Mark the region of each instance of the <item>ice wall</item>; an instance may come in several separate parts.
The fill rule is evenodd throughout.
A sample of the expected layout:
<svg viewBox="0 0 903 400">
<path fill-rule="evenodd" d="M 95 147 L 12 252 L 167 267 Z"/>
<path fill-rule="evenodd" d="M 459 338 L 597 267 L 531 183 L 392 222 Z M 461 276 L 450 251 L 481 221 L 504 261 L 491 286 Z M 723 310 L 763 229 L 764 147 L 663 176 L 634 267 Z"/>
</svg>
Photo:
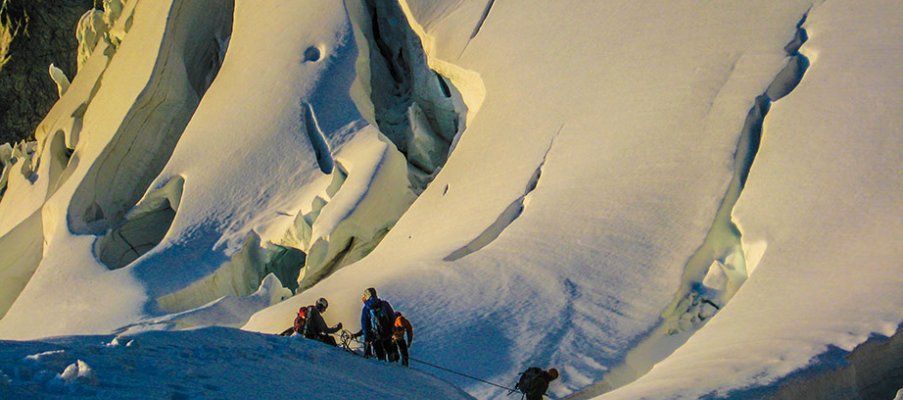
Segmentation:
<svg viewBox="0 0 903 400">
<path fill-rule="evenodd" d="M 150 318 L 203 306 L 224 296 L 240 299 L 253 294 L 271 273 L 288 290 L 304 290 L 340 268 L 366 256 L 390 230 L 446 160 L 453 140 L 464 131 L 468 107 L 452 78 L 445 78 L 438 70 L 461 73 L 448 65 L 434 69 L 403 9 L 396 3 L 338 2 L 311 15 L 313 4 L 261 6 L 229 1 L 147 3 L 111 1 L 85 14 L 77 29 L 80 62 L 78 76 L 36 132 L 38 143 L 27 163 L 21 163 L 23 184 L 3 185 L 18 188 L 0 204 L 8 229 L 21 226 L 3 238 L 8 242 L 43 244 L 22 247 L 30 252 L 4 261 L 8 275 L 18 277 L 5 294 L 12 305 L 33 272 L 40 271 L 20 302 L 28 305 L 5 321 L 18 334 L 90 329 L 88 320 L 73 328 L 15 324 L 34 304 L 45 302 L 39 293 L 62 290 L 94 307 L 99 299 L 78 293 L 78 285 L 59 281 L 52 273 L 64 267 L 87 281 L 92 274 L 144 288 L 131 298 L 143 309 L 122 310 L 123 315 L 97 315 L 110 325 L 134 322 L 135 313 Z M 275 42 L 259 27 L 293 25 L 294 33 Z M 79 265 L 63 267 L 63 252 L 76 253 Z M 384 56 L 376 47 L 405 52 L 401 59 Z M 405 119 L 397 128 L 385 118 Z M 201 18 L 204 8 L 215 10 Z M 418 164 L 428 172 L 414 172 Z"/>
<path fill-rule="evenodd" d="M 210 4 L 195 2 L 128 3 L 116 19 L 109 18 L 111 40 L 100 43 L 94 54 L 83 67 L 66 93 L 54 107 L 37 130 L 38 146 L 32 165 L 32 183 L 15 192 L 16 198 L 5 197 L 0 205 L 6 215 L 21 215 L 22 208 L 34 210 L 42 216 L 44 254 L 28 286 L 0 324 L 16 332 L 28 332 L 28 324 L 21 322 L 21 318 L 31 319 L 30 311 L 36 302 L 52 301 L 41 293 L 53 292 L 70 298 L 70 303 L 55 308 L 62 314 L 84 315 L 84 310 L 102 305 L 113 310 L 109 314 L 117 316 L 139 314 L 141 293 L 127 289 L 134 281 L 128 276 L 106 274 L 104 266 L 93 258 L 93 236 L 120 225 L 126 212 L 135 204 L 164 163 L 209 80 L 209 72 L 218 66 L 204 59 L 217 56 L 218 37 L 229 31 L 230 8 L 222 7 L 202 23 L 187 24 L 209 5 L 226 6 L 228 2 L 216 1 Z M 74 324 L 49 316 L 45 331 L 106 329 L 119 323 L 108 319 Z M 108 292 L 126 290 L 117 301 L 109 302 Z M 85 283 L 90 282 L 96 293 L 85 293 Z M 134 41 L 124 41 L 126 35 L 134 35 Z"/>
</svg>

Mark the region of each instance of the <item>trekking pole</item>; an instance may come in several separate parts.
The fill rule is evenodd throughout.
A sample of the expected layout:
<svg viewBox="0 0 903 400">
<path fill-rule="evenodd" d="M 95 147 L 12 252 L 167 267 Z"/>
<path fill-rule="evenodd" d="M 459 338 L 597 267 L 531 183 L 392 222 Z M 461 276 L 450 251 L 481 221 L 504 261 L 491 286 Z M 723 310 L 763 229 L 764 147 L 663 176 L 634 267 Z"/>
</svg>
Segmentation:
<svg viewBox="0 0 903 400">
<path fill-rule="evenodd" d="M 452 370 L 441 366 L 424 361 L 411 357 L 410 356 L 410 360 L 416 362 L 435 368 L 441 370 L 477 381 L 497 387 L 503 389 L 508 390 L 512 393 L 516 390 L 502 385 L 500 385 L 492 382 L 476 377 Z"/>
</svg>

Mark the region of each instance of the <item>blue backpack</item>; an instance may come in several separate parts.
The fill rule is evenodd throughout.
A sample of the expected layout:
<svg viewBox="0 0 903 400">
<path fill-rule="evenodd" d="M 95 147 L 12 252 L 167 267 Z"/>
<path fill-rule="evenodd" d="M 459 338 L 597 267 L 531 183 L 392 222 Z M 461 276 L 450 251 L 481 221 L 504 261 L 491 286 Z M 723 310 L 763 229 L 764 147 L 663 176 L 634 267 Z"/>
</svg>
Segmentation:
<svg viewBox="0 0 903 400">
<path fill-rule="evenodd" d="M 389 308 L 388 303 L 383 300 L 378 300 L 370 309 L 370 331 L 376 340 L 386 339 L 390 338 L 393 332 L 394 326 L 393 320 L 394 316 L 389 315 Z"/>
</svg>

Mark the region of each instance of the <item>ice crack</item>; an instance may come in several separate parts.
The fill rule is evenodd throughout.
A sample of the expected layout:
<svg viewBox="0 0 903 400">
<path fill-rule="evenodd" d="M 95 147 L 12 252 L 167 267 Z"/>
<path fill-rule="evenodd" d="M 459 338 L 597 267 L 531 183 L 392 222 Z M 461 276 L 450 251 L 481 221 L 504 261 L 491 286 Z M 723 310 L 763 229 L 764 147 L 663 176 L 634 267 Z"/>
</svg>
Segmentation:
<svg viewBox="0 0 903 400">
<path fill-rule="evenodd" d="M 469 38 L 458 57 L 460 58 L 466 50 L 474 38 L 479 34 L 489 15 L 496 0 L 489 0 L 486 5 L 480 18 L 474 28 Z"/>
<path fill-rule="evenodd" d="M 332 173 L 334 166 L 334 161 L 327 142 L 323 133 L 320 128 L 315 115 L 312 105 L 306 103 L 302 105 L 304 112 L 304 128 L 314 150 L 317 163 L 323 173 L 328 174 Z"/>
<path fill-rule="evenodd" d="M 784 47 L 788 57 L 787 63 L 761 95 L 757 96 L 746 117 L 734 154 L 733 175 L 711 226 L 703 242 L 685 265 L 682 283 L 670 305 L 662 313 L 662 323 L 656 327 L 627 354 L 623 364 L 612 369 L 601 382 L 586 389 L 583 393 L 597 395 L 632 382 L 650 370 L 652 366 L 666 357 L 679 347 L 726 305 L 746 280 L 754 266 L 749 266 L 741 244 L 741 233 L 731 217 L 731 213 L 745 186 L 761 143 L 764 122 L 773 102 L 788 95 L 801 81 L 809 65 L 809 60 L 798 51 L 808 37 L 803 25 L 807 17 L 808 11 L 797 24 L 797 29 L 792 41 Z"/>
<path fill-rule="evenodd" d="M 731 213 L 745 186 L 761 143 L 764 122 L 773 102 L 788 95 L 801 81 L 810 61 L 797 51 L 809 37 L 803 27 L 807 14 L 798 22 L 795 36 L 785 48 L 789 58 L 784 68 L 779 72 L 763 94 L 757 96 L 746 118 L 734 156 L 734 174 L 711 227 L 703 243 L 686 265 L 683 288 L 664 314 L 669 334 L 698 328 L 707 319 L 712 316 L 699 312 L 706 303 L 714 306 L 716 311 L 730 300 L 748 276 L 748 268 L 741 246 L 741 233 L 731 218 Z M 685 316 L 696 314 L 696 318 Z"/>
<path fill-rule="evenodd" d="M 499 237 L 503 231 L 522 215 L 525 209 L 525 203 L 531 193 L 537 188 L 550 152 L 554 144 L 555 140 L 561 132 L 564 126 L 562 125 L 550 141 L 541 161 L 528 181 L 524 194 L 515 200 L 498 216 L 496 220 L 474 239 L 464 246 L 451 253 L 442 260 L 447 261 L 455 261 L 478 251 L 487 246 Z"/>
</svg>

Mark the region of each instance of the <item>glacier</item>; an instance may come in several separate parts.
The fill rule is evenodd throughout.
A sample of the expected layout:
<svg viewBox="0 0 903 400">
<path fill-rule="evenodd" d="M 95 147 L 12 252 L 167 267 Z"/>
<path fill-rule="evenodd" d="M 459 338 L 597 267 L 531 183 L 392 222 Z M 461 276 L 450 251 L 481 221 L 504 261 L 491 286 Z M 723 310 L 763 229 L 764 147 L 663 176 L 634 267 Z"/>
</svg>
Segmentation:
<svg viewBox="0 0 903 400">
<path fill-rule="evenodd" d="M 478 398 L 505 398 L 506 390 L 416 362 L 420 360 L 493 382 L 510 383 L 529 365 L 556 366 L 562 374 L 548 392 L 554 399 L 745 398 L 889 397 L 901 389 L 899 332 L 903 319 L 903 183 L 900 172 L 903 143 L 903 8 L 891 0 L 867 2 L 806 0 L 702 2 L 423 0 L 272 1 L 268 0 L 104 0 L 102 10 L 88 10 L 76 28 L 78 71 L 72 78 L 53 72 L 61 97 L 36 129 L 34 141 L 0 146 L 0 338 L 15 349 L 0 351 L 0 393 L 22 395 L 21 389 L 102 391 L 91 378 L 79 378 L 85 362 L 102 385 L 121 357 L 59 360 L 39 382 L 13 373 L 23 356 L 61 346 L 88 347 L 97 338 L 165 342 L 208 332 L 227 347 L 247 340 L 259 344 L 248 353 L 296 357 L 273 346 L 308 346 L 266 336 L 290 327 L 296 309 L 324 296 L 331 302 L 327 320 L 357 331 L 360 291 L 371 286 L 413 321 L 418 332 L 414 366 Z M 331 379 L 355 382 L 357 361 L 340 359 Z M 330 353 L 316 346 L 302 352 L 324 365 Z M 446 386 L 419 375 L 406 384 Z M 360 396 L 353 387 L 321 398 Z M 198 346 L 216 346 L 215 340 L 197 338 Z M 392 367 L 373 374 L 399 375 Z M 446 397 L 463 395 L 448 385 Z"/>
</svg>

